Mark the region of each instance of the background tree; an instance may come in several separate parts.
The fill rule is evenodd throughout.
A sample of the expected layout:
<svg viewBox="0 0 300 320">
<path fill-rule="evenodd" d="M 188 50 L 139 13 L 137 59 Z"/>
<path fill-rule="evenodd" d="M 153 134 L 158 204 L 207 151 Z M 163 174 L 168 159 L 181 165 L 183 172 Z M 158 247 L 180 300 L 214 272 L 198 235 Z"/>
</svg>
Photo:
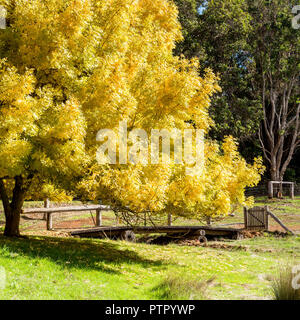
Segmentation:
<svg viewBox="0 0 300 320">
<path fill-rule="evenodd" d="M 205 2 L 205 9 L 197 18 L 199 23 L 193 25 L 189 39 L 193 38 L 195 45 L 200 48 L 189 53 L 199 52 L 201 60 L 205 66 L 209 66 L 216 72 L 221 74 L 221 80 L 222 94 L 213 100 L 211 114 L 216 124 L 215 128 L 212 132 L 214 137 L 220 140 L 224 134 L 231 134 L 238 138 L 245 150 L 243 154 L 258 152 L 256 145 L 260 144 L 266 162 L 269 168 L 269 174 L 272 180 L 282 180 L 288 166 L 299 144 L 299 105 L 296 100 L 299 95 L 299 31 L 292 29 L 292 8 L 298 1 L 283 1 L 279 0 L 271 1 L 258 0 L 252 1 L 244 0 L 224 1 L 213 0 Z M 188 48 L 179 46 L 180 52 L 188 52 Z M 249 137 L 252 141 L 252 148 L 248 149 Z M 180 15 L 185 16 L 185 12 L 181 11 Z"/>
<path fill-rule="evenodd" d="M 249 17 L 248 13 L 244 10 L 241 1 L 234 1 L 229 3 L 218 1 L 213 2 L 214 6 L 213 8 L 209 1 L 198 1 L 196 11 L 189 6 L 190 1 L 184 0 L 174 0 L 179 8 L 179 16 L 184 30 L 183 34 L 187 34 L 186 39 L 178 44 L 175 53 L 179 55 L 183 54 L 190 58 L 197 56 L 201 62 L 201 68 L 200 72 L 207 67 L 213 68 L 214 72 L 220 75 L 220 85 L 222 92 L 214 97 L 210 110 L 210 115 L 214 121 L 215 125 L 210 132 L 210 136 L 215 139 L 222 141 L 225 135 L 232 135 L 237 138 L 241 145 L 240 149 L 249 159 L 253 157 L 253 153 L 249 156 L 245 149 L 249 144 L 249 140 L 256 134 L 261 118 L 261 109 L 259 101 L 254 98 L 253 88 L 249 85 L 251 77 L 247 69 L 244 65 L 247 61 L 248 57 L 248 53 L 244 49 L 246 44 L 245 40 L 250 30 Z M 191 19 L 190 23 L 184 22 Z M 192 14 L 188 13 L 190 10 Z"/>
<path fill-rule="evenodd" d="M 179 12 L 178 19 L 181 25 L 183 38 L 180 42 L 177 43 L 174 53 L 179 56 L 182 54 L 186 57 L 190 59 L 194 57 L 199 57 L 204 55 L 204 49 L 196 38 L 195 33 L 199 27 L 199 8 L 202 8 L 206 1 L 202 0 L 174 0 Z"/>
</svg>

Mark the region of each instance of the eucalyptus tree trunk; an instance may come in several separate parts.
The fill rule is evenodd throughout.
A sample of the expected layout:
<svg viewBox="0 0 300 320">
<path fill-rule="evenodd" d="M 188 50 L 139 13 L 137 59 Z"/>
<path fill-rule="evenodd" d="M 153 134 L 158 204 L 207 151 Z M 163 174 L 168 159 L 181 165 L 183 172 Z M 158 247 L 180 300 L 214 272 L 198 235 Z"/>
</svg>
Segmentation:
<svg viewBox="0 0 300 320">
<path fill-rule="evenodd" d="M 263 77 L 264 84 L 263 87 L 263 106 L 264 118 L 259 133 L 259 137 L 264 156 L 269 165 L 270 171 L 270 176 L 272 181 L 283 181 L 285 173 L 291 161 L 296 150 L 300 145 L 300 103 L 291 102 L 291 93 L 299 83 L 299 73 L 297 73 L 279 89 L 274 86 L 272 73 L 270 73 Z"/>
</svg>

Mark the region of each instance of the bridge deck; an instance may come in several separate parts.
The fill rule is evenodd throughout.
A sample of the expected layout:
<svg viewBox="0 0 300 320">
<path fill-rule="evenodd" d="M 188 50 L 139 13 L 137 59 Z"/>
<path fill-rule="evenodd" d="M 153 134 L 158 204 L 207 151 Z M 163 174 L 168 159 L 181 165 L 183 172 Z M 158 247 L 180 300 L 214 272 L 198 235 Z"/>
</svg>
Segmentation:
<svg viewBox="0 0 300 320">
<path fill-rule="evenodd" d="M 153 234 L 157 233 L 168 234 L 183 234 L 190 235 L 197 234 L 201 230 L 205 231 L 205 235 L 217 236 L 221 236 L 238 237 L 241 233 L 241 229 L 226 228 L 202 226 L 157 226 L 153 227 L 149 226 L 134 227 L 126 226 L 120 226 L 118 227 L 102 227 L 94 228 L 83 230 L 79 230 L 71 232 L 71 235 L 86 238 L 103 238 L 107 237 L 118 236 L 127 231 L 131 231 L 138 234 Z"/>
</svg>

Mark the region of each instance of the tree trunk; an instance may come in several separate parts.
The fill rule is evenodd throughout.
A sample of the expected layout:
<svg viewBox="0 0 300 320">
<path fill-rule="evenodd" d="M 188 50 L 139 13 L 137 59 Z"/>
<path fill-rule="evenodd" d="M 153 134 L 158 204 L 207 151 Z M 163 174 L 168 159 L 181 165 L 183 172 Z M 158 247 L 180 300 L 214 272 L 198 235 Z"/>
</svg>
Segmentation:
<svg viewBox="0 0 300 320">
<path fill-rule="evenodd" d="M 9 213 L 5 212 L 6 220 L 5 228 L 4 232 L 4 236 L 11 237 L 19 237 L 20 235 L 19 227 L 20 221 L 20 217 L 21 211 L 13 211 L 11 209 Z"/>
<path fill-rule="evenodd" d="M 211 217 L 207 217 L 206 220 L 207 226 L 211 226 L 212 225 L 212 221 Z"/>
<path fill-rule="evenodd" d="M 6 220 L 5 225 L 4 236 L 11 237 L 20 237 L 20 232 L 19 228 L 20 220 L 21 213 L 25 198 L 26 192 L 30 184 L 30 178 L 28 183 L 24 183 L 24 180 L 22 176 L 18 176 L 13 179 L 15 179 L 15 188 L 14 186 L 12 201 L 10 202 L 3 180 L 0 179 L 0 194 L 2 199 L 4 210 Z"/>
<path fill-rule="evenodd" d="M 263 84 L 261 93 L 263 110 L 264 116 L 258 134 L 265 160 L 268 162 L 271 180 L 279 182 L 283 181 L 287 169 L 292 159 L 295 152 L 300 145 L 300 104 L 296 105 L 291 97 L 294 90 L 299 87 L 299 72 L 297 71 L 286 84 L 279 85 L 283 79 L 277 79 L 278 83 L 276 85 L 272 72 L 265 72 L 263 75 Z"/>
<path fill-rule="evenodd" d="M 270 169 L 270 174 L 272 182 L 273 181 L 278 181 L 279 183 L 280 179 L 280 175 L 279 170 L 278 170 L 276 165 L 272 165 Z"/>
</svg>

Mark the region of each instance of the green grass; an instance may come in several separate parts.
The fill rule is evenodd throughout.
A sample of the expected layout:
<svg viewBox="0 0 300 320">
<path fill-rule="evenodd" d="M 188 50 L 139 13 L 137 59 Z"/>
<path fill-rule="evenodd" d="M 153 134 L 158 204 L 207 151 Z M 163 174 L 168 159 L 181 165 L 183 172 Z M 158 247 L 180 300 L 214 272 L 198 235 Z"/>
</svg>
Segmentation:
<svg viewBox="0 0 300 320">
<path fill-rule="evenodd" d="M 119 241 L 36 237 L 31 237 L 27 239 L 8 239 L 0 236 L 0 265 L 6 269 L 7 281 L 6 288 L 0 292 L 0 299 L 173 299 L 200 299 L 202 295 L 206 299 L 271 299 L 271 284 L 268 279 L 275 271 L 280 262 L 293 261 L 300 262 L 300 238 L 291 237 L 282 239 L 270 237 L 266 238 L 232 242 L 247 245 L 247 250 L 234 249 L 226 250 L 198 247 L 176 246 L 178 245 L 158 246 L 143 244 L 131 244 Z M 214 280 L 203 293 L 201 284 L 209 282 L 213 277 Z M 191 291 L 186 291 L 187 279 L 195 284 Z"/>
<path fill-rule="evenodd" d="M 166 246 L 158 246 L 139 243 L 131 244 L 119 241 L 37 237 L 32 236 L 27 239 L 8 239 L 0 236 L 0 267 L 5 267 L 7 279 L 6 288 L 0 292 L 0 299 L 272 299 L 272 282 L 280 264 L 300 265 L 300 237 L 276 238 L 265 233 L 265 237 L 235 241 L 221 242 L 227 245 L 226 249 L 180 246 L 173 244 Z M 256 206 L 269 205 L 271 210 L 291 228 L 300 224 L 300 197 L 292 201 L 288 199 L 268 201 L 265 197 L 257 199 Z M 220 224 L 243 222 L 243 215 L 241 209 L 234 217 L 228 217 Z M 74 215 L 65 215 L 62 220 L 90 218 L 90 213 L 81 213 Z M 174 221 L 174 225 L 187 225 L 200 224 L 195 220 L 186 220 L 179 218 Z M 22 231 L 34 223 L 40 223 L 40 232 L 45 230 L 44 222 L 24 221 L 22 223 Z M 115 224 L 114 214 L 107 211 L 105 224 Z M 24 206 L 43 206 L 43 202 L 26 202 Z M 3 228 L 3 215 L 0 220 L 0 233 Z"/>
<path fill-rule="evenodd" d="M 172 300 L 208 300 L 207 293 L 208 287 L 214 283 L 214 277 L 206 281 L 200 281 L 197 279 L 189 279 L 187 275 L 168 275 L 157 287 L 153 289 L 161 299 Z"/>
</svg>

